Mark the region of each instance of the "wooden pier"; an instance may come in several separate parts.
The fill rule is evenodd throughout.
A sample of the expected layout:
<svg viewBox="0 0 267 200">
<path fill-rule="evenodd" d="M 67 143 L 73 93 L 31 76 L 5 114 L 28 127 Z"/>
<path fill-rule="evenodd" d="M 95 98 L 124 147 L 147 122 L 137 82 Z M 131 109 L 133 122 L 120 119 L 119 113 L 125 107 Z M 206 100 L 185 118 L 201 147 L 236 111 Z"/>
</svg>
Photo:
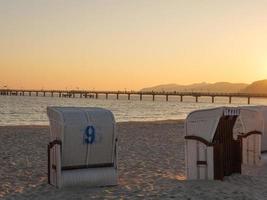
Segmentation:
<svg viewBox="0 0 267 200">
<path fill-rule="evenodd" d="M 211 97 L 211 103 L 215 103 L 215 97 L 225 97 L 229 99 L 229 103 L 231 104 L 233 98 L 246 98 L 249 105 L 252 98 L 267 98 L 267 94 L 258 94 L 236 93 L 221 93 L 199 92 L 156 92 L 150 91 L 152 92 L 129 91 L 104 91 L 70 90 L 34 90 L 4 89 L 0 89 L 0 95 L 11 96 L 41 96 L 45 97 L 48 96 L 52 97 L 69 98 L 93 98 L 98 99 L 100 95 L 104 95 L 107 100 L 110 95 L 114 95 L 118 100 L 120 95 L 126 95 L 128 100 L 130 100 L 132 95 L 139 96 L 140 101 L 143 100 L 143 96 L 151 96 L 151 100 L 154 101 L 156 96 L 165 96 L 166 101 L 169 101 L 169 96 L 175 96 L 180 97 L 178 101 L 183 102 L 185 96 L 190 96 L 195 98 L 195 102 L 199 102 L 199 97 Z"/>
</svg>

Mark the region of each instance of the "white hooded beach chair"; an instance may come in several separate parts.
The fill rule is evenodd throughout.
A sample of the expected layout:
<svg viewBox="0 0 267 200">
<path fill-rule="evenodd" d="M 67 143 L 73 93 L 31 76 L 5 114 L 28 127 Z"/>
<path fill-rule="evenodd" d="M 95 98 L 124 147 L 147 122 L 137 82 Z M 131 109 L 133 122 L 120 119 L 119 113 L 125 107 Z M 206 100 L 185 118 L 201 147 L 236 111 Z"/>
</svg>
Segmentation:
<svg viewBox="0 0 267 200">
<path fill-rule="evenodd" d="M 48 180 L 50 184 L 60 188 L 64 186 L 75 185 L 100 186 L 117 185 L 117 138 L 115 126 L 115 120 L 113 114 L 108 110 L 100 108 L 68 107 L 48 107 L 47 112 L 50 123 L 50 142 L 48 146 Z"/>
<path fill-rule="evenodd" d="M 258 111 L 260 113 L 263 120 L 262 138 L 261 141 L 261 151 L 262 153 L 266 153 L 267 151 L 267 106 L 247 106 L 243 108 L 254 109 L 256 111 Z"/>
<path fill-rule="evenodd" d="M 185 126 L 186 142 L 185 148 L 186 156 L 186 171 L 188 179 L 217 179 L 222 180 L 224 176 L 228 176 L 234 173 L 242 173 L 242 165 L 255 165 L 259 164 L 261 156 L 261 132 L 263 129 L 263 121 L 261 113 L 254 109 L 246 108 L 238 108 L 220 107 L 218 108 L 195 111 L 189 114 L 186 120 Z"/>
</svg>

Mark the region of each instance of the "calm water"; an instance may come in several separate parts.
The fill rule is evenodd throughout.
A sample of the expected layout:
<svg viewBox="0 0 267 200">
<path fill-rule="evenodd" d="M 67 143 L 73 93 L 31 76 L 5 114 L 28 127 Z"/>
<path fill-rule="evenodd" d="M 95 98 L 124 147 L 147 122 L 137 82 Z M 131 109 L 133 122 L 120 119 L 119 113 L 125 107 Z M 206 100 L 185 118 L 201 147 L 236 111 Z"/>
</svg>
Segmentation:
<svg viewBox="0 0 267 200">
<path fill-rule="evenodd" d="M 144 96 L 143 101 L 139 101 L 139 96 L 131 96 L 132 100 L 128 101 L 126 96 L 121 95 L 120 100 L 116 100 L 114 96 L 111 95 L 107 101 L 104 96 L 100 96 L 100 99 L 70 98 L 46 97 L 10 96 L 0 96 L 0 125 L 44 125 L 48 124 L 48 119 L 46 113 L 46 106 L 84 106 L 103 107 L 111 110 L 114 114 L 117 121 L 148 121 L 155 120 L 178 119 L 184 119 L 188 113 L 194 110 L 214 107 L 228 105 L 228 98 L 215 98 L 215 103 L 211 104 L 211 98 L 199 98 L 199 103 L 194 103 L 195 99 L 192 97 L 184 97 L 184 102 L 179 102 L 180 97 L 170 97 L 168 102 L 165 101 L 165 97 L 156 97 L 156 101 L 152 101 L 150 96 Z M 247 99 L 232 98 L 232 102 L 231 106 L 246 105 Z M 251 99 L 251 105 L 267 105 L 267 99 Z"/>
</svg>

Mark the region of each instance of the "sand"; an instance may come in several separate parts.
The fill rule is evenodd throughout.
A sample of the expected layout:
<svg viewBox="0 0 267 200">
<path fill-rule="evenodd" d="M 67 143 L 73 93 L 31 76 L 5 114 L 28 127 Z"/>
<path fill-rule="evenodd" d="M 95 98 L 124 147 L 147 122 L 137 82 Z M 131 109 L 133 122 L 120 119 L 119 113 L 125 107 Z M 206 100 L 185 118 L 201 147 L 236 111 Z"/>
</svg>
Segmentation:
<svg viewBox="0 0 267 200">
<path fill-rule="evenodd" d="M 163 121 L 159 122 L 130 122 L 118 123 L 119 143 L 119 185 L 114 187 L 103 187 L 97 188 L 77 187 L 57 189 L 47 184 L 47 148 L 49 128 L 45 126 L 26 126 L 0 127 L 0 198 L 5 199 L 75 199 L 79 200 L 86 199 L 187 199 L 243 199 L 267 199 L 267 156 L 264 155 L 262 165 L 258 167 L 246 169 L 246 175 L 236 174 L 225 178 L 224 181 L 189 181 L 185 180 L 184 150 L 184 136 L 183 121 Z"/>
</svg>

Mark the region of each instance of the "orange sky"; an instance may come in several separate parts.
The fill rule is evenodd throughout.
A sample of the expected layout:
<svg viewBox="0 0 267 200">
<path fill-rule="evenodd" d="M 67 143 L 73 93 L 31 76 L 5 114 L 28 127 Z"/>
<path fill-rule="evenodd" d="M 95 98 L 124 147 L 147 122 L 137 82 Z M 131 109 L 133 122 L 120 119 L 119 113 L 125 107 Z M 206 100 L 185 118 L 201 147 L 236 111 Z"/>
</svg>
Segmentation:
<svg viewBox="0 0 267 200">
<path fill-rule="evenodd" d="M 121 89 L 134 90 L 153 85 L 169 83 L 187 84 L 197 82 L 213 82 L 222 81 L 251 83 L 250 82 L 267 78 L 267 1 L 259 0 L 252 1 L 240 0 L 233 1 L 195 0 L 138 0 L 134 1 L 126 0 L 94 0 L 90 1 L 78 0 L 57 0 L 53 1 L 43 0 L 38 1 L 34 0 L 23 1 L 15 0 L 11 1 L 0 1 L 0 89 L 5 85 L 11 88 L 58 89 L 82 89 L 117 90 Z"/>
</svg>

